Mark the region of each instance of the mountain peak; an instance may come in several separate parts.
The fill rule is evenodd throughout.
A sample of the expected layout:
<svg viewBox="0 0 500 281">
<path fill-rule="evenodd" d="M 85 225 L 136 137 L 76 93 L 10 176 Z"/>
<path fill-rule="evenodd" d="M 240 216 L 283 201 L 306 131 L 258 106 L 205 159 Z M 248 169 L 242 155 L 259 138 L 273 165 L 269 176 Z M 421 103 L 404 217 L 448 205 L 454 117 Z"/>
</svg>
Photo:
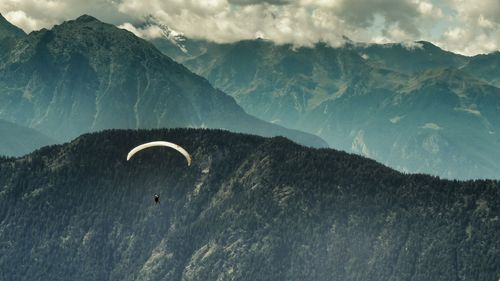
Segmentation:
<svg viewBox="0 0 500 281">
<path fill-rule="evenodd" d="M 82 15 L 75 20 L 75 21 L 80 22 L 100 22 L 99 20 L 94 17 L 91 16 L 86 14 L 84 14 Z"/>
<path fill-rule="evenodd" d="M 107 50 L 107 47 L 115 46 L 115 47 L 128 45 L 133 49 L 150 48 L 149 43 L 135 36 L 131 33 L 125 30 L 119 28 L 114 25 L 102 21 L 92 16 L 84 14 L 73 20 L 66 21 L 59 25 L 54 26 L 51 31 L 61 43 L 61 49 L 71 49 L 75 51 L 82 48 L 87 50 L 92 49 L 96 52 Z M 80 36 L 75 37 L 74 34 L 79 34 Z M 67 44 L 67 42 L 72 42 L 72 44 Z M 103 49 L 102 46 L 108 46 Z"/>
<path fill-rule="evenodd" d="M 431 42 L 423 40 L 417 40 L 419 41 L 415 41 L 415 43 L 422 44 L 423 46 L 434 47 L 432 48 L 437 48 L 441 49 L 439 47 Z"/>
</svg>

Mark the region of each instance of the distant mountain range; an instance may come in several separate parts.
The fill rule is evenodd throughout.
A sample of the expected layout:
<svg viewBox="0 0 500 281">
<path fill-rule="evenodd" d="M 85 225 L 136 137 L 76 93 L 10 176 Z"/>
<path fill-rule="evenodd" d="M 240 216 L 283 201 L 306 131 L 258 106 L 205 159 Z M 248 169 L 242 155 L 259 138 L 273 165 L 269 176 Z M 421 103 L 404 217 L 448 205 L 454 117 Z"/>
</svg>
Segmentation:
<svg viewBox="0 0 500 281">
<path fill-rule="evenodd" d="M 38 148 L 56 143 L 55 140 L 33 129 L 25 127 L 0 119 L 0 155 L 9 156 L 20 156 L 31 152 Z"/>
<path fill-rule="evenodd" d="M 164 52 L 200 75 L 205 77 L 216 87 L 233 96 L 246 111 L 267 121 L 318 135 L 327 141 L 331 147 L 365 155 L 402 171 L 428 173 L 448 178 L 500 178 L 500 90 L 497 86 L 500 80 L 500 53 L 467 57 L 445 51 L 428 42 L 416 42 L 396 44 L 364 44 L 348 41 L 343 47 L 333 48 L 321 43 L 309 48 L 297 48 L 290 45 L 277 45 L 265 40 L 254 40 L 225 44 L 219 44 L 179 37 L 152 41 Z"/>
<path fill-rule="evenodd" d="M 443 178 L 500 178 L 500 125 L 499 53 L 467 57 L 447 52 L 425 41 L 382 45 L 357 43 L 347 40 L 343 47 L 333 48 L 320 42 L 311 48 L 296 48 L 290 45 L 277 45 L 262 39 L 223 44 L 188 39 L 166 31 L 167 37 L 152 42 L 169 57 L 162 54 L 152 45 L 126 31 L 101 22 L 89 16 L 83 16 L 75 20 L 66 22 L 49 30 L 43 30 L 27 35 L 1 18 L 0 61 L 0 118 L 37 130 L 59 141 L 66 141 L 83 133 L 110 128 L 147 128 L 178 127 L 219 128 L 267 136 L 282 135 L 303 144 L 317 147 L 328 146 L 366 156 L 402 171 L 435 174 Z M 179 62 L 206 79 L 196 76 Z M 237 103 L 225 93 L 235 97 Z"/>
<path fill-rule="evenodd" d="M 319 137 L 265 122 L 245 113 L 230 96 L 212 87 L 207 80 L 192 73 L 160 52 L 151 44 L 135 36 L 131 32 L 103 23 L 92 17 L 86 15 L 56 26 L 50 30 L 43 29 L 21 37 L 8 49 L 3 50 L 0 62 L 0 118 L 35 129 L 60 141 L 66 141 L 83 133 L 111 128 L 163 128 L 182 127 L 219 128 L 268 136 L 282 135 L 302 144 L 317 147 L 327 147 L 326 143 Z M 0 22 L 6 29 L 15 32 L 3 18 Z"/>
<path fill-rule="evenodd" d="M 500 183 L 496 181 L 448 181 L 422 175 L 404 175 L 368 159 L 329 149 L 309 149 L 279 137 L 270 139 L 215 130 L 177 129 L 173 130 L 130 131 L 115 130 L 84 135 L 67 144 L 44 148 L 26 157 L 0 160 L 0 280 L 82 280 L 208 280 L 267 280 L 271 281 L 376 280 L 496 280 L 500 274 L 500 219 Z M 153 139 L 166 139 L 180 144 L 193 154 L 193 164 L 189 168 L 180 154 L 170 149 L 147 149 L 127 162 L 125 156 L 133 146 Z M 152 195 L 160 192 L 160 205 L 154 205 Z"/>
</svg>

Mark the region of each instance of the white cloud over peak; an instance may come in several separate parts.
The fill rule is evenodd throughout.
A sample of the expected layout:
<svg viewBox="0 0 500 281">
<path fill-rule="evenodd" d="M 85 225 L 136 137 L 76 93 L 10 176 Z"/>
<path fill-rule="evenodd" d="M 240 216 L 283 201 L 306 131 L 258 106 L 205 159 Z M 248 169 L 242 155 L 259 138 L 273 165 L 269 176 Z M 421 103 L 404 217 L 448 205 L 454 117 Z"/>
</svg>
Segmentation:
<svg viewBox="0 0 500 281">
<path fill-rule="evenodd" d="M 136 27 L 132 24 L 127 22 L 117 26 L 120 28 L 125 29 L 133 33 L 137 36 L 146 39 L 153 39 L 162 37 L 166 36 L 166 35 L 163 29 L 162 29 L 157 25 L 148 25 L 144 27 Z"/>
<path fill-rule="evenodd" d="M 17 11 L 12 11 L 5 14 L 4 16 L 8 21 L 24 30 L 33 30 L 38 29 L 40 26 L 49 25 L 51 24 L 40 22 L 40 21 L 30 17 L 23 11 L 19 10 L 15 10 Z"/>
</svg>

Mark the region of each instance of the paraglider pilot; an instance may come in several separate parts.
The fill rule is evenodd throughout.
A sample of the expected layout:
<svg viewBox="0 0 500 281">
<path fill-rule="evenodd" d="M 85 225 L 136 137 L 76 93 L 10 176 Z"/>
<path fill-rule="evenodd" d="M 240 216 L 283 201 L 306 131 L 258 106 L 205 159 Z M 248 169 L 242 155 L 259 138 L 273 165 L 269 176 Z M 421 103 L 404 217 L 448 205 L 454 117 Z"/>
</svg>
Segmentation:
<svg viewBox="0 0 500 281">
<path fill-rule="evenodd" d="M 190 166 L 192 160 L 191 156 L 185 149 L 178 145 L 170 142 L 162 141 L 152 141 L 154 142 L 150 142 L 142 144 L 133 148 L 127 155 L 127 161 L 128 161 L 138 152 L 144 149 L 152 147 L 169 147 L 174 149 L 181 153 L 186 159 L 187 161 L 188 166 Z M 155 205 L 160 203 L 160 197 L 158 194 L 154 194 L 154 197 Z"/>
</svg>

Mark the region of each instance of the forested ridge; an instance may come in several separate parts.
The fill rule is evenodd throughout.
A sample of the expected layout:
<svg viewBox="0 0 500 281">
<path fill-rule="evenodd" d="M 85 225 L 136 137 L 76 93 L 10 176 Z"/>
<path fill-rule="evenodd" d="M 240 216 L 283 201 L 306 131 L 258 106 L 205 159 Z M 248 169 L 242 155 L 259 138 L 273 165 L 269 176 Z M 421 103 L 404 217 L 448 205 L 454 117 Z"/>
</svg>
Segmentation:
<svg viewBox="0 0 500 281">
<path fill-rule="evenodd" d="M 496 181 L 451 181 L 425 175 L 405 175 L 366 158 L 328 149 L 306 148 L 281 137 L 265 138 L 216 130 L 186 129 L 158 130 L 113 130 L 83 135 L 67 144 L 45 147 L 21 158 L 0 158 L 0 281 L 31 280 L 497 280 L 500 276 L 500 183 Z M 171 149 L 160 148 L 144 151 L 127 162 L 126 154 L 135 145 L 152 140 L 167 140 L 181 145 L 193 155 L 193 165 L 188 167 L 183 156 Z M 161 204 L 155 206 L 151 197 L 160 192 Z"/>
</svg>

